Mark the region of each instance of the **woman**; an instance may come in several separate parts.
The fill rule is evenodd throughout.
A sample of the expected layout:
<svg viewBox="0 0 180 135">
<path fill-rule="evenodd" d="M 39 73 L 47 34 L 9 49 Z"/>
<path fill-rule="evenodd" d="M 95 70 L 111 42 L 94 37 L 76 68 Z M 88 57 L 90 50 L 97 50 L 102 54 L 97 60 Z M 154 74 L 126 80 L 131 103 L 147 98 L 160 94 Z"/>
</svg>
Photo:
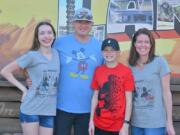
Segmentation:
<svg viewBox="0 0 180 135">
<path fill-rule="evenodd" d="M 131 123 L 132 125 L 132 135 L 175 135 L 172 118 L 172 96 L 170 90 L 170 70 L 168 66 L 167 61 L 163 57 L 155 56 L 155 40 L 153 36 L 149 30 L 145 28 L 141 28 L 133 36 L 129 59 L 129 64 L 131 67 L 135 80 L 135 85 L 136 89 L 134 93 L 133 100 L 133 107 Z"/>
<path fill-rule="evenodd" d="M 56 36 L 55 31 L 52 25 L 48 22 L 40 22 L 35 29 L 34 38 L 32 47 L 29 51 L 6 66 L 2 69 L 1 73 L 7 80 L 13 84 L 22 91 L 22 100 L 21 98 L 22 103 L 20 107 L 20 119 L 24 135 L 53 135 L 53 125 L 54 117 L 56 113 L 56 97 L 57 85 L 59 73 L 59 58 L 58 53 L 55 49 L 51 49 L 53 44 Z M 32 86 L 28 89 L 20 82 L 14 77 L 13 72 L 18 69 L 25 69 L 32 80 Z"/>
</svg>

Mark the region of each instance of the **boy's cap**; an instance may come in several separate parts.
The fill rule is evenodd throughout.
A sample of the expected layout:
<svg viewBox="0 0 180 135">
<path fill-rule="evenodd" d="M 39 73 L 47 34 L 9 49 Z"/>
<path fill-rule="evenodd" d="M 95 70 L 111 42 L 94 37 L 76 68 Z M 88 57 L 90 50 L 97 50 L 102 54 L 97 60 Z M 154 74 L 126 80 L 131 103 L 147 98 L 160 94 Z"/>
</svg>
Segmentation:
<svg viewBox="0 0 180 135">
<path fill-rule="evenodd" d="M 108 46 L 113 48 L 114 50 L 119 51 L 120 49 L 118 42 L 118 41 L 112 38 L 109 38 L 105 39 L 102 43 L 102 47 L 101 48 L 102 52 L 105 48 L 106 47 Z"/>
<path fill-rule="evenodd" d="M 81 20 L 85 20 L 91 22 L 93 22 L 93 18 L 91 10 L 90 10 L 86 8 L 81 8 L 77 10 L 76 9 L 73 19 L 73 21 Z"/>
</svg>

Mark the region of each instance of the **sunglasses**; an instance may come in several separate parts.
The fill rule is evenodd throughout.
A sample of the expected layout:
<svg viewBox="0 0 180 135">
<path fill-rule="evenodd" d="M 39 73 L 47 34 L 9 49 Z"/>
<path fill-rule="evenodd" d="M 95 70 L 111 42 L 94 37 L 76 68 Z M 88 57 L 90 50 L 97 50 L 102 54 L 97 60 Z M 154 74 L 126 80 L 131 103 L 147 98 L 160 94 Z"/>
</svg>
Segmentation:
<svg viewBox="0 0 180 135">
<path fill-rule="evenodd" d="M 93 18 L 90 14 L 89 16 L 87 12 L 81 12 L 81 13 L 74 16 L 75 19 L 83 19 L 92 20 Z"/>
</svg>

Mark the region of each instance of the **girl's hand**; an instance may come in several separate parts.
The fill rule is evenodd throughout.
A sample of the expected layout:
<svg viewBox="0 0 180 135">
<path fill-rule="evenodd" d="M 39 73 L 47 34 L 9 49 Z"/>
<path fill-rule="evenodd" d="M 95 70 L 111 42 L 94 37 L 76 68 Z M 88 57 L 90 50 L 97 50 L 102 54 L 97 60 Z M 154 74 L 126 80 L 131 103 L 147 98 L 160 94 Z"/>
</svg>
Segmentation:
<svg viewBox="0 0 180 135">
<path fill-rule="evenodd" d="M 22 95 L 21 102 L 23 102 L 25 97 L 26 97 L 27 92 L 25 90 Z"/>
<path fill-rule="evenodd" d="M 32 80 L 29 78 L 28 79 L 27 77 L 26 82 L 29 89 L 32 85 Z"/>
</svg>

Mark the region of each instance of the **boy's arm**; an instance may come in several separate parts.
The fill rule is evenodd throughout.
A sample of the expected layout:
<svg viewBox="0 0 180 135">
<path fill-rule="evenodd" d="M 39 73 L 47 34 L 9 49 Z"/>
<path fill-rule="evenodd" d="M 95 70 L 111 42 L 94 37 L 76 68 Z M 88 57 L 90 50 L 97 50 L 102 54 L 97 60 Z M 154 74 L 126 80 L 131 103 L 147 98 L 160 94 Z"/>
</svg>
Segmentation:
<svg viewBox="0 0 180 135">
<path fill-rule="evenodd" d="M 129 126 L 130 122 L 129 124 L 131 115 L 132 107 L 132 91 L 127 91 L 125 92 L 126 100 L 126 105 L 125 114 L 125 118 L 123 126 L 121 129 L 119 134 L 122 135 L 128 135 L 129 133 Z"/>
<path fill-rule="evenodd" d="M 127 91 L 125 92 L 126 100 L 126 104 L 125 117 L 125 123 L 129 124 L 127 122 L 131 121 L 130 120 L 132 109 L 132 91 Z"/>
<path fill-rule="evenodd" d="M 89 128 L 89 135 L 94 135 L 94 121 L 93 120 L 96 107 L 98 102 L 98 98 L 99 90 L 94 90 L 94 92 L 91 102 L 91 111 L 90 115 Z"/>
</svg>

